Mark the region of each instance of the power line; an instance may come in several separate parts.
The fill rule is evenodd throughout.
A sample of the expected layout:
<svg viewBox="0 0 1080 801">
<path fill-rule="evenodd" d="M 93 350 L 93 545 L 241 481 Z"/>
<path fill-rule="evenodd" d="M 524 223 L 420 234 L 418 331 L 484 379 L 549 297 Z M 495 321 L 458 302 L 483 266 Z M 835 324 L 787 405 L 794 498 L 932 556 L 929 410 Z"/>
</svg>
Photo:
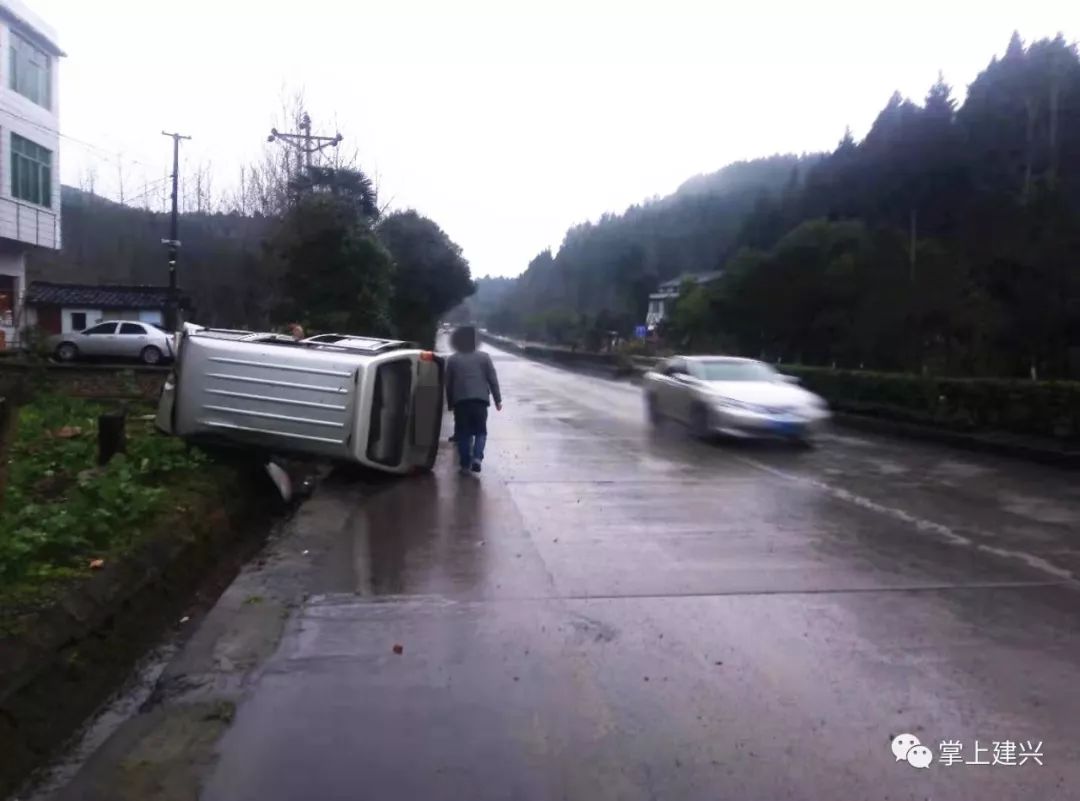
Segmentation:
<svg viewBox="0 0 1080 801">
<path fill-rule="evenodd" d="M 161 189 L 163 185 L 169 181 L 171 177 L 167 176 L 163 178 L 157 179 L 144 185 L 143 191 L 129 198 L 125 198 L 124 205 L 129 205 L 145 199 L 151 194 Z"/>
<path fill-rule="evenodd" d="M 0 110 L 13 117 L 29 124 L 45 132 L 54 134 L 62 138 L 100 153 L 103 159 L 119 164 L 124 161 L 141 166 L 148 169 L 158 169 L 160 165 L 150 165 L 140 160 L 129 157 L 123 157 L 119 154 L 102 147 L 73 136 L 29 118 L 5 106 L 0 105 Z"/>
</svg>

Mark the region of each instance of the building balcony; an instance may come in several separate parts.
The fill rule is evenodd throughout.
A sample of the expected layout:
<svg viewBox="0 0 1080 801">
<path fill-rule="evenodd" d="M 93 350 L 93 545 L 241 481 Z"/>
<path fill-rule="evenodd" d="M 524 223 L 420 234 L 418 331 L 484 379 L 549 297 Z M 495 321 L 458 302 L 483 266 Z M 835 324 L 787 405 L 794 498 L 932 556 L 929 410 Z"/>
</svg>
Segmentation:
<svg viewBox="0 0 1080 801">
<path fill-rule="evenodd" d="M 60 236 L 59 215 L 52 209 L 27 203 L 0 195 L 0 237 L 31 245 L 58 250 L 60 246 Z"/>
</svg>

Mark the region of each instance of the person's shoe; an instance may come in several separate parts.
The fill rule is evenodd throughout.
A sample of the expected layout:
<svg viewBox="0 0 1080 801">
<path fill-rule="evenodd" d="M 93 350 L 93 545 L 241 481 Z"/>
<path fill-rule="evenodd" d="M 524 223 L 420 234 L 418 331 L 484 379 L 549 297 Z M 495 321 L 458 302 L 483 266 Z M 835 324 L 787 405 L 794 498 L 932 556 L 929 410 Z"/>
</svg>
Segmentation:
<svg viewBox="0 0 1080 801">
<path fill-rule="evenodd" d="M 475 473 L 480 473 L 482 468 L 480 461 L 474 461 L 471 466 L 471 471 Z"/>
</svg>

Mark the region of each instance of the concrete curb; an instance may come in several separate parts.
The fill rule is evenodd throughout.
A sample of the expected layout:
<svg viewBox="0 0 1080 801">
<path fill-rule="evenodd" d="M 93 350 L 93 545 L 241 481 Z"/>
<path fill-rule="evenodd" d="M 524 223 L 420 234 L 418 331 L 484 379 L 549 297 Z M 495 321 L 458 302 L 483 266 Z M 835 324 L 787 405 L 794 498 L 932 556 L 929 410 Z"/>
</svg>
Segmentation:
<svg viewBox="0 0 1080 801">
<path fill-rule="evenodd" d="M 962 432 L 899 420 L 895 420 L 842 411 L 834 411 L 833 420 L 839 425 L 849 428 L 901 438 L 925 441 L 948 445 L 960 449 L 1006 456 L 1064 468 L 1080 468 L 1080 451 L 1055 448 L 1003 434 Z"/>
</svg>

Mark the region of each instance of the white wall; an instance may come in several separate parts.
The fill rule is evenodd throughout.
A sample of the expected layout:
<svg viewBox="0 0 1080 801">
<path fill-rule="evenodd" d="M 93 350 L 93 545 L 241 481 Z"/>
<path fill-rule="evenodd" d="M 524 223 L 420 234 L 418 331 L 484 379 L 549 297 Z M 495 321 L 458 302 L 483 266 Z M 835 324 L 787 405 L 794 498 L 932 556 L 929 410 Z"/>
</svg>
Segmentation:
<svg viewBox="0 0 1080 801">
<path fill-rule="evenodd" d="M 86 326 L 89 327 L 106 318 L 102 309 L 92 309 L 77 307 L 75 308 L 63 308 L 61 312 L 61 333 L 68 333 L 76 332 L 83 329 L 75 328 L 72 321 L 72 315 L 76 313 L 85 313 L 86 317 Z"/>
<path fill-rule="evenodd" d="M 60 163 L 58 125 L 58 82 L 59 58 L 53 57 L 51 68 L 51 109 L 46 109 L 10 89 L 10 23 L 0 16 L 0 236 L 44 247 L 60 249 Z M 11 194 L 11 135 L 12 131 L 52 152 L 52 204 L 50 208 L 27 203 L 14 199 Z M 0 6 L 9 6 L 18 13 L 17 5 L 5 0 L 0 0 Z M 44 34 L 51 37 L 51 31 L 45 29 Z"/>
</svg>

